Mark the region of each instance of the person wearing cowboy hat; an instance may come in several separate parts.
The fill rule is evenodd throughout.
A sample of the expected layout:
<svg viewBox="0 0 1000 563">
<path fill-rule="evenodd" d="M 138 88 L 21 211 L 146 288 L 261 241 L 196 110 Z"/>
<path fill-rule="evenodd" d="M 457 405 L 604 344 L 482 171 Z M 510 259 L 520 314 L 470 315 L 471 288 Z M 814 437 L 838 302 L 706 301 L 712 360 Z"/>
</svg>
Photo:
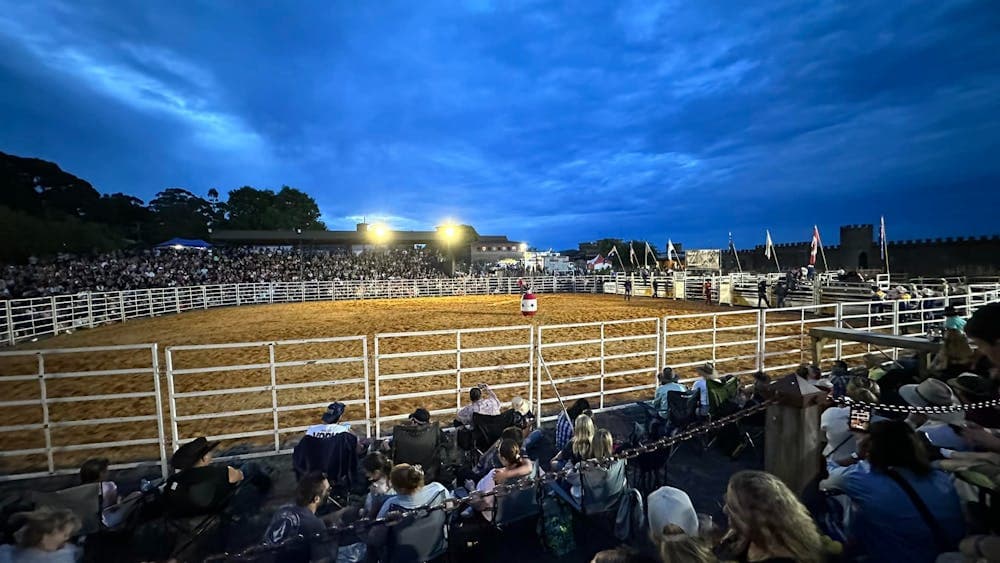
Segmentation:
<svg viewBox="0 0 1000 563">
<path fill-rule="evenodd" d="M 322 424 L 313 425 L 308 428 L 305 433 L 307 436 L 311 436 L 319 438 L 329 438 L 341 433 L 350 431 L 350 425 L 338 423 L 346 408 L 344 404 L 339 402 L 334 402 L 329 405 L 326 411 L 322 416 Z"/>
<path fill-rule="evenodd" d="M 212 452 L 220 442 L 210 442 L 204 437 L 199 437 L 179 447 L 171 459 L 171 465 L 176 472 L 167 482 L 164 493 L 164 504 L 166 512 L 173 517 L 186 517 L 212 513 L 222 509 L 226 504 L 236 486 L 245 479 L 242 470 L 226 465 L 212 465 Z"/>
<path fill-rule="evenodd" d="M 966 372 L 946 381 L 963 404 L 971 404 L 983 402 L 996 398 L 996 391 L 989 379 L 970 372 Z M 1000 410 L 994 407 L 987 407 L 969 411 L 965 414 L 967 420 L 988 428 L 1000 428 Z"/>
<path fill-rule="evenodd" d="M 944 328 L 947 330 L 956 330 L 960 332 L 964 331 L 967 321 L 959 315 L 958 311 L 952 306 L 947 306 L 944 310 Z"/>
<path fill-rule="evenodd" d="M 900 387 L 899 393 L 903 400 L 911 406 L 920 407 L 946 407 L 960 405 L 959 401 L 950 387 L 939 379 L 929 378 L 918 384 L 908 384 Z M 931 413 L 911 413 L 907 418 L 907 422 L 917 430 L 928 430 L 932 427 L 950 424 L 963 424 L 965 417 L 964 412 L 959 411 Z"/>
<path fill-rule="evenodd" d="M 699 415 L 703 416 L 707 416 L 709 412 L 709 397 L 706 380 L 718 380 L 719 376 L 713 363 L 709 362 L 700 366 L 695 370 L 702 377 L 693 383 L 692 390 L 700 392 L 700 402 Z"/>
</svg>

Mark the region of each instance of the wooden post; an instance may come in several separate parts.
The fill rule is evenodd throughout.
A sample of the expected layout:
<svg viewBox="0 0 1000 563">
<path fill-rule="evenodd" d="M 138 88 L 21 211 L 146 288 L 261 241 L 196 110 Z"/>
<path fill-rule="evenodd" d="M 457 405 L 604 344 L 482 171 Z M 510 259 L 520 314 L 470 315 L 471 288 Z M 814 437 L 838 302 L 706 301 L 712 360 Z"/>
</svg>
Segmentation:
<svg viewBox="0 0 1000 563">
<path fill-rule="evenodd" d="M 797 494 L 801 494 L 806 486 L 818 476 L 822 468 L 822 450 L 823 442 L 820 429 L 821 404 L 825 394 L 805 380 L 793 374 L 771 384 L 771 390 L 778 402 L 767 409 L 765 448 L 765 470 L 779 477 Z"/>
</svg>

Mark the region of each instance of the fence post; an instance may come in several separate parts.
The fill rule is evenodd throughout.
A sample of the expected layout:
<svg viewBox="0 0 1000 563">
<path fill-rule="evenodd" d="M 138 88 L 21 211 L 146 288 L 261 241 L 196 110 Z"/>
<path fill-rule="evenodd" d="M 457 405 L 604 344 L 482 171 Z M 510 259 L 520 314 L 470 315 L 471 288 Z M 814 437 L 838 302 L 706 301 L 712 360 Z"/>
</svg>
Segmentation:
<svg viewBox="0 0 1000 563">
<path fill-rule="evenodd" d="M 119 303 L 121 322 L 124 322 L 126 319 L 124 292 L 120 290 L 119 295 Z"/>
<path fill-rule="evenodd" d="M 157 428 L 159 441 L 161 474 L 162 478 L 167 478 L 168 474 L 168 459 L 166 453 L 166 443 L 164 429 L 164 422 L 161 387 L 159 376 L 158 351 L 158 344 L 154 343 L 151 350 L 152 360 L 152 371 L 155 395 L 155 403 L 157 415 Z"/>
<path fill-rule="evenodd" d="M 87 304 L 88 320 L 88 324 L 90 328 L 94 327 L 93 307 L 92 298 L 92 293 L 88 291 L 86 294 Z"/>
<path fill-rule="evenodd" d="M 758 318 L 757 352 L 757 371 L 765 371 L 765 366 L 764 356 L 766 348 L 765 346 L 766 332 L 766 310 L 758 310 L 757 314 Z"/>
<path fill-rule="evenodd" d="M 835 326 L 838 328 L 843 328 L 843 303 L 838 302 L 835 306 Z M 838 360 L 842 358 L 842 347 L 843 341 L 837 338 L 835 346 L 835 358 Z"/>
<path fill-rule="evenodd" d="M 375 412 L 375 438 L 381 438 L 381 422 L 380 418 L 381 414 L 380 385 L 379 334 L 374 334 L 374 351 L 373 355 L 374 365 L 374 370 Z"/>
<path fill-rule="evenodd" d="M 808 483 L 818 475 L 821 469 L 820 412 L 819 405 L 825 395 L 801 378 L 793 374 L 774 382 L 771 387 L 778 401 L 767 408 L 765 436 L 765 470 L 777 476 L 789 486 L 794 493 L 800 494 Z"/>
<path fill-rule="evenodd" d="M 146 292 L 149 305 L 149 316 L 152 317 L 154 316 L 154 312 L 152 296 L 152 290 L 147 288 Z"/>
<path fill-rule="evenodd" d="M 602 321 L 600 325 L 600 395 L 599 408 L 603 410 L 604 409 L 605 389 L 605 375 L 606 371 L 605 356 L 605 325 Z"/>
<path fill-rule="evenodd" d="M 8 329 L 8 339 L 11 346 L 15 344 L 16 337 L 15 336 L 15 328 L 13 322 L 13 318 L 11 302 L 12 301 L 8 300 L 4 302 L 5 304 L 5 313 L 6 321 Z"/>
<path fill-rule="evenodd" d="M 175 287 L 174 288 L 175 309 L 178 314 L 182 312 L 181 309 L 179 290 L 179 288 Z"/>
<path fill-rule="evenodd" d="M 236 305 L 239 306 L 241 305 L 240 289 L 240 285 L 238 282 L 236 285 L 235 283 L 236 297 Z"/>
<path fill-rule="evenodd" d="M 461 408 L 462 377 L 461 376 L 461 330 L 457 330 L 456 333 L 456 411 Z"/>
<path fill-rule="evenodd" d="M 273 341 L 268 344 L 270 383 L 270 387 L 272 402 L 272 416 L 274 432 L 274 452 L 280 451 L 280 437 L 278 415 L 277 392 L 275 357 L 275 345 Z"/>
<path fill-rule="evenodd" d="M 57 307 L 55 295 L 50 298 L 51 308 L 52 323 L 53 331 L 53 335 L 58 334 L 58 330 Z M 32 336 L 36 336 L 33 333 Z"/>
<path fill-rule="evenodd" d="M 203 307 L 204 309 L 208 309 L 207 287 L 205 286 L 201 286 L 202 292 L 203 303 Z"/>
</svg>

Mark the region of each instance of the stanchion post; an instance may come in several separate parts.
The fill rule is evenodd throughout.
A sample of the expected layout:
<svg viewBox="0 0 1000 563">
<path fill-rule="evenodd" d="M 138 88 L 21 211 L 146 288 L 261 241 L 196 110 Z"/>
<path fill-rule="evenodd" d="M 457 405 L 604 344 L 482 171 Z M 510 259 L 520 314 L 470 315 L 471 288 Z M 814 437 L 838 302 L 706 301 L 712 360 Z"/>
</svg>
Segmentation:
<svg viewBox="0 0 1000 563">
<path fill-rule="evenodd" d="M 820 428 L 821 407 L 825 394 L 807 381 L 793 374 L 772 383 L 770 391 L 777 402 L 767 409 L 765 448 L 765 470 L 777 476 L 798 494 L 819 475 L 822 468 L 822 444 Z"/>
</svg>

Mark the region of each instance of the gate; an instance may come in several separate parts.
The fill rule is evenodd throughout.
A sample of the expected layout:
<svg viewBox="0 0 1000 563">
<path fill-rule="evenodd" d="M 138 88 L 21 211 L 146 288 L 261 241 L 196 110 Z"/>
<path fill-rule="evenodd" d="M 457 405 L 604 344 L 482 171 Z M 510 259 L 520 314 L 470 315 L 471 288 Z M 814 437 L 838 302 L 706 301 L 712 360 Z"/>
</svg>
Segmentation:
<svg viewBox="0 0 1000 563">
<path fill-rule="evenodd" d="M 166 477 L 166 459 L 156 343 L 101 347 L 31 350 L 0 352 L 0 416 L 3 447 L 0 451 L 1 481 L 76 473 L 83 461 L 96 455 L 111 459 L 111 469 L 124 469 L 159 463 L 162 475 Z M 110 392 L 93 394 L 95 389 Z"/>
<path fill-rule="evenodd" d="M 468 402 L 467 390 L 479 383 L 488 381 L 502 403 L 507 405 L 514 394 L 519 394 L 531 403 L 533 399 L 533 377 L 534 335 L 531 325 L 376 334 L 374 346 L 375 430 L 377 436 L 382 437 L 383 424 L 406 419 L 417 408 L 425 408 L 448 424 L 454 419 L 458 408 Z"/>
<path fill-rule="evenodd" d="M 673 367 L 685 382 L 697 379 L 694 368 L 711 361 L 721 374 L 750 374 L 760 369 L 760 330 L 761 314 L 758 310 L 717 313 L 674 315 L 663 318 L 663 354 L 662 365 Z"/>
<path fill-rule="evenodd" d="M 367 336 L 352 336 L 264 342 L 171 346 L 166 349 L 166 356 L 172 444 L 175 451 L 182 443 L 201 435 L 211 440 L 225 441 L 227 449 L 235 447 L 252 453 L 240 457 L 259 457 L 291 452 L 297 437 L 285 438 L 289 434 L 302 433 L 311 425 L 320 423 L 320 415 L 330 403 L 337 401 L 345 404 L 344 423 L 365 426 L 365 436 L 370 436 L 370 401 L 368 379 Z"/>
</svg>

